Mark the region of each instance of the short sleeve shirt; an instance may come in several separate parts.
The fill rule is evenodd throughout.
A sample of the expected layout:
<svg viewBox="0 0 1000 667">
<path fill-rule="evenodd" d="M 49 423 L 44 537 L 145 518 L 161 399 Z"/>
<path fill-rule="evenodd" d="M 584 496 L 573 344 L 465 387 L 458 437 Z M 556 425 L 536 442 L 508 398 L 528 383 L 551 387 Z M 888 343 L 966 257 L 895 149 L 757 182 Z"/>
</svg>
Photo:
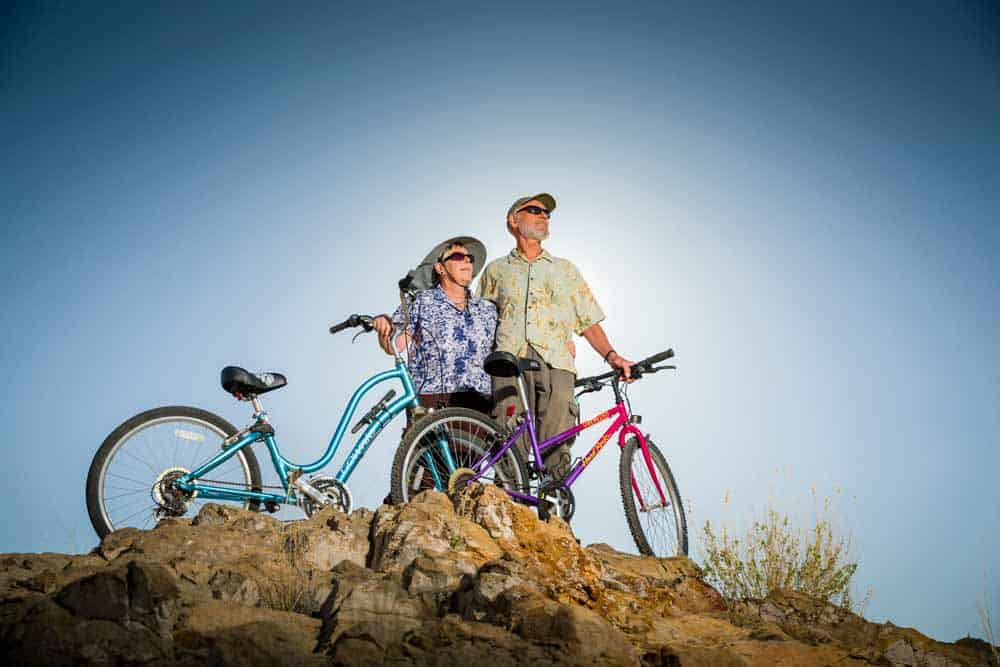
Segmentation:
<svg viewBox="0 0 1000 667">
<path fill-rule="evenodd" d="M 491 383 L 483 368 L 485 357 L 492 351 L 497 324 L 497 309 L 492 302 L 472 296 L 464 309 L 458 309 L 439 286 L 417 293 L 410 305 L 408 332 L 412 337 L 409 369 L 418 393 L 453 393 L 463 391 L 475 391 L 487 398 L 491 397 Z M 395 324 L 402 326 L 404 321 L 402 307 L 398 307 L 392 318 Z"/>
<path fill-rule="evenodd" d="M 495 302 L 500 318 L 496 338 L 496 349 L 524 357 L 530 344 L 551 367 L 576 373 L 574 360 L 567 346 L 574 333 L 579 335 L 590 326 L 603 320 L 605 316 L 588 286 L 575 266 L 567 260 L 555 257 L 544 251 L 531 263 L 515 248 L 512 252 L 491 262 L 485 267 L 478 285 L 478 296 Z"/>
</svg>

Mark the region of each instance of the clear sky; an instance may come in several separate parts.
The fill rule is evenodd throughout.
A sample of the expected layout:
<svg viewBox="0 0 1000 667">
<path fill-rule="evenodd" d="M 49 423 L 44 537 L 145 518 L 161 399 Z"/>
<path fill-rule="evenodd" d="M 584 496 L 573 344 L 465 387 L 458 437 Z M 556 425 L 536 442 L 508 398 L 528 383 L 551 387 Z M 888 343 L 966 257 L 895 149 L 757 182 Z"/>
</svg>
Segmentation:
<svg viewBox="0 0 1000 667">
<path fill-rule="evenodd" d="M 876 589 L 866 614 L 949 640 L 979 631 L 975 605 L 987 589 L 1000 608 L 1000 353 L 1000 261 L 1000 10 L 994 2 L 968 1 L 917 3 L 634 3 L 554 5 L 405 3 L 125 3 L 5 3 L 0 11 L 0 217 L 3 227 L 0 421 L 8 427 L 1 479 L 10 499 L 0 533 L 0 551 L 87 550 L 96 543 L 82 500 L 87 466 L 104 437 L 125 418 L 155 405 L 195 404 L 243 425 L 250 413 L 218 387 L 218 370 L 229 364 L 287 373 L 290 385 L 265 400 L 287 454 L 303 463 L 319 455 L 356 384 L 389 365 L 372 340 L 329 336 L 327 327 L 352 313 L 392 310 L 397 279 L 439 241 L 457 233 L 478 236 L 494 258 L 511 248 L 502 215 L 516 196 L 545 190 L 559 199 L 547 248 L 576 262 L 608 314 L 605 326 L 617 350 L 635 359 L 673 346 L 680 370 L 635 385 L 633 405 L 670 461 L 688 506 L 693 539 L 706 519 L 739 528 L 771 498 L 795 514 L 831 495 L 860 560 L 857 587 Z M 618 497 L 616 455 L 609 447 L 579 483 L 575 528 L 582 540 L 633 550 Z M 350 482 L 356 503 L 374 508 L 386 492 L 396 424 L 378 440 Z M 601 359 L 581 347 L 580 372 L 600 372 Z M 585 415 L 602 409 L 605 397 L 584 402 Z"/>
</svg>

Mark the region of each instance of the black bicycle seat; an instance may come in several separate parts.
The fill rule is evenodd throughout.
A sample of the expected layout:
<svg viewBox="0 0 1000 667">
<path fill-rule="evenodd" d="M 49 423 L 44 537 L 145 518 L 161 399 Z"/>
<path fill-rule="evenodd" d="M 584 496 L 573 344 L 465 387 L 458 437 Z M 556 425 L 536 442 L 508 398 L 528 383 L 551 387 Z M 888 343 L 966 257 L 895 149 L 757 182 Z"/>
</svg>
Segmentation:
<svg viewBox="0 0 1000 667">
<path fill-rule="evenodd" d="M 500 351 L 496 351 L 487 356 L 484 362 L 484 369 L 487 374 L 497 377 L 514 377 L 526 371 L 536 371 L 542 369 L 537 360 L 526 358 L 519 358 L 508 352 Z"/>
<path fill-rule="evenodd" d="M 251 373 L 243 368 L 232 366 L 226 366 L 221 373 L 221 383 L 224 390 L 240 399 L 261 394 L 281 388 L 287 384 L 287 380 L 284 375 L 277 373 Z"/>
</svg>

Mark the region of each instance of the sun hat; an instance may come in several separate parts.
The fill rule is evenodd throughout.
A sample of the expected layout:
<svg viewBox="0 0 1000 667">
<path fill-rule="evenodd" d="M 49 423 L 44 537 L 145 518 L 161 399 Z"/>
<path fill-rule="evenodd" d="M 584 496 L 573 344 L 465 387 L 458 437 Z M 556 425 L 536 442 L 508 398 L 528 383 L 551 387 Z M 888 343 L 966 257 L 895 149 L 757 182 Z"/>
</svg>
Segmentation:
<svg viewBox="0 0 1000 667">
<path fill-rule="evenodd" d="M 550 212 L 556 208 L 556 203 L 555 199 L 551 194 L 545 193 L 540 193 L 535 195 L 520 197 L 514 202 L 508 210 L 507 215 L 508 216 L 512 214 L 526 203 L 530 201 L 535 200 L 542 202 Z"/>
<path fill-rule="evenodd" d="M 474 257 L 473 264 L 472 279 L 476 277 L 485 264 L 486 256 L 486 249 L 482 242 L 472 237 L 466 236 L 460 236 L 451 238 L 435 246 L 426 256 L 414 270 L 409 271 L 405 277 L 399 281 L 399 288 L 415 291 L 421 291 L 434 286 L 434 264 L 441 260 L 443 255 L 450 246 L 460 245 L 466 248 Z"/>
</svg>

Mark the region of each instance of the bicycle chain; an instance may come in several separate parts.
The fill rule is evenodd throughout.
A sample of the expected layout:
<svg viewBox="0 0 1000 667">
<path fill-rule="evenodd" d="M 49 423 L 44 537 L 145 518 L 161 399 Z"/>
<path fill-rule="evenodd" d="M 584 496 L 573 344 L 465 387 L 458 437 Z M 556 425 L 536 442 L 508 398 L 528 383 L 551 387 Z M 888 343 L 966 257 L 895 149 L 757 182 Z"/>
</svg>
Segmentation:
<svg viewBox="0 0 1000 667">
<path fill-rule="evenodd" d="M 199 478 L 197 481 L 199 482 L 217 484 L 232 486 L 237 486 L 243 488 L 254 488 L 244 483 L 242 483 L 229 481 L 215 480 Z M 259 489 L 276 489 L 284 491 L 286 489 L 282 486 L 276 485 L 260 485 Z"/>
</svg>

